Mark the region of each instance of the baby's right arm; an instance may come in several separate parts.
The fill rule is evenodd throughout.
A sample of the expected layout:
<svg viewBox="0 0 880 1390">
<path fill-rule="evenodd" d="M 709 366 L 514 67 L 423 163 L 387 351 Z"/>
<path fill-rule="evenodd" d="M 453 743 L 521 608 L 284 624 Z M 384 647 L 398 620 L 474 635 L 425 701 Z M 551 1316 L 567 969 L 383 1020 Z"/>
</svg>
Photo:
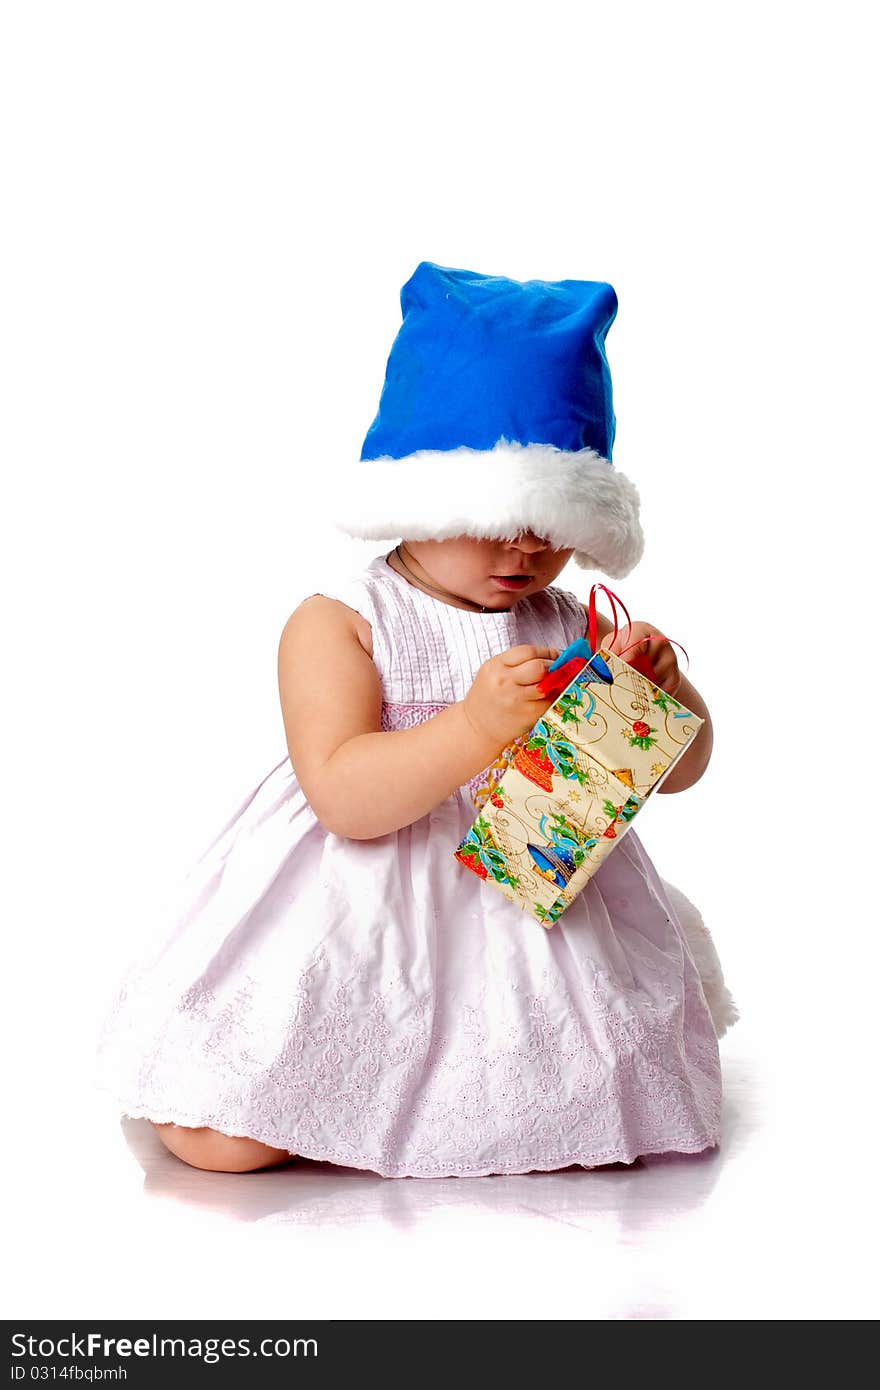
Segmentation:
<svg viewBox="0 0 880 1390">
<path fill-rule="evenodd" d="M 358 640 L 353 611 L 328 597 L 317 594 L 302 602 L 285 624 L 278 650 L 279 690 L 289 756 L 300 784 L 316 816 L 331 833 L 361 840 L 386 835 L 421 818 L 490 764 L 513 739 L 531 727 L 553 702 L 536 694 L 535 686 L 557 654 L 556 649 L 518 645 L 481 665 L 468 695 L 412 729 L 381 731 L 382 690 L 377 668 Z"/>
</svg>

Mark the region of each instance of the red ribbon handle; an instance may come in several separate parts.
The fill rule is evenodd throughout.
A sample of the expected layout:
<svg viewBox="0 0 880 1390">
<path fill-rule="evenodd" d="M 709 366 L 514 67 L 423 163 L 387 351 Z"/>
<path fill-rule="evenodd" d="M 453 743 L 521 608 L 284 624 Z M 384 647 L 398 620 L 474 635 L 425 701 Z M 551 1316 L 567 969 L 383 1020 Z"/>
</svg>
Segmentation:
<svg viewBox="0 0 880 1390">
<path fill-rule="evenodd" d="M 619 631 L 615 604 L 619 603 L 627 619 L 627 630 L 631 631 L 632 623 L 628 611 L 621 598 L 602 583 L 596 582 L 591 589 L 588 604 L 588 639 L 591 650 L 595 654 L 598 648 L 598 632 L 595 594 L 597 589 L 602 589 L 611 599 L 614 628 L 609 645 L 615 641 Z M 647 653 L 640 653 L 628 663 L 654 683 L 658 684 L 656 675 Z M 620 652 L 616 654 L 623 658 L 625 652 L 634 646 L 639 646 L 644 642 L 651 640 L 663 640 L 680 647 L 687 659 L 689 669 L 689 655 L 681 644 L 659 633 L 652 633 L 647 636 L 630 643 Z"/>
</svg>

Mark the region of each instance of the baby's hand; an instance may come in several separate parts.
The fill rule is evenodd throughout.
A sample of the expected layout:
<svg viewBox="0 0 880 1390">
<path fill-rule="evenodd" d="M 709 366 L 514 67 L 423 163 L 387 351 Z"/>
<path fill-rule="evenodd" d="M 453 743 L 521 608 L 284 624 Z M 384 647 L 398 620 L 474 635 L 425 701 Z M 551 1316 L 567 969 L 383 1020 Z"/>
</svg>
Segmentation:
<svg viewBox="0 0 880 1390">
<path fill-rule="evenodd" d="M 664 637 L 656 635 L 661 631 L 647 622 L 632 622 L 631 628 L 621 627 L 613 643 L 607 639 L 599 644 L 618 655 L 626 648 L 621 659 L 634 666 L 650 679 L 661 689 L 674 697 L 682 679 L 673 647 Z"/>
<path fill-rule="evenodd" d="M 531 727 L 552 704 L 554 699 L 541 695 L 535 687 L 546 673 L 548 667 L 559 653 L 559 649 L 520 644 L 492 657 L 481 665 L 463 702 L 465 713 L 474 731 L 500 749 L 507 746 Z"/>
</svg>

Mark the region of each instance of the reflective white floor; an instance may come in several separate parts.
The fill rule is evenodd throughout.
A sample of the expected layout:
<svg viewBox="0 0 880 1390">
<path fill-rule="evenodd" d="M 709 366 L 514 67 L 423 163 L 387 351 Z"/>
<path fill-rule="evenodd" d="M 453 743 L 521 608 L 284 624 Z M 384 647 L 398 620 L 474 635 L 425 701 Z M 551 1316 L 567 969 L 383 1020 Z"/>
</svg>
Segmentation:
<svg viewBox="0 0 880 1390">
<path fill-rule="evenodd" d="M 190 1168 L 165 1151 L 147 1122 L 120 1117 L 103 1096 L 95 1097 L 91 1141 L 38 1153 L 21 1177 L 13 1235 L 19 1258 L 7 1316 L 206 1317 L 726 1319 L 863 1318 L 877 1312 L 872 1280 L 861 1275 L 859 1219 L 869 1216 L 859 1189 L 876 1187 L 872 1161 L 825 1161 L 793 1152 L 785 1140 L 786 1107 L 772 1106 L 755 1039 L 741 1023 L 722 1043 L 726 1083 L 724 1148 L 703 1156 L 644 1159 L 631 1169 L 463 1179 L 390 1179 L 309 1161 L 253 1174 L 206 1173 Z M 91 1128 L 80 1114 L 79 1134 Z"/>
</svg>

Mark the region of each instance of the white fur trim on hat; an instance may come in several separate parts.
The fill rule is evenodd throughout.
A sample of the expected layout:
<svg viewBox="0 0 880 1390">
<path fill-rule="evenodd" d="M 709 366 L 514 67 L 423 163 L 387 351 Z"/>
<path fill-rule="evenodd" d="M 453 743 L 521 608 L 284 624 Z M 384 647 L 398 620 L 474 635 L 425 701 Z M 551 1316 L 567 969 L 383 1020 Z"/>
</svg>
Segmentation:
<svg viewBox="0 0 880 1390">
<path fill-rule="evenodd" d="M 513 539 L 527 529 L 560 549 L 573 549 L 578 566 L 599 569 L 614 580 L 624 578 L 640 560 L 645 542 L 639 520 L 639 496 L 633 483 L 592 449 L 568 451 L 546 444 L 523 444 L 501 438 L 489 451 L 463 446 L 449 450 L 419 450 L 399 459 L 385 456 L 344 465 L 334 473 L 330 513 L 334 526 L 352 536 L 371 540 L 440 540 L 462 535 L 478 538 Z"/>
</svg>

